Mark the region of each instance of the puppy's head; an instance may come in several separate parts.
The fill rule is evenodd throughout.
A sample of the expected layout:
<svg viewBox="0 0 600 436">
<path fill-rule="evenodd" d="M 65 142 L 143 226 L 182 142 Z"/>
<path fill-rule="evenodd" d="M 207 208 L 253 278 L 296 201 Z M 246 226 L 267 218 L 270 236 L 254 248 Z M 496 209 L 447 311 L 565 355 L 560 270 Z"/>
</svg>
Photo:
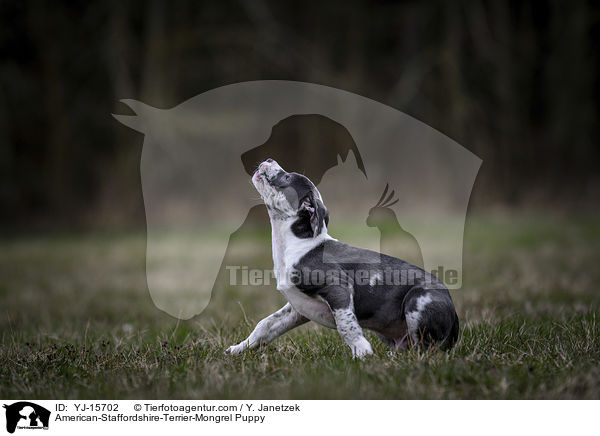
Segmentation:
<svg viewBox="0 0 600 436">
<path fill-rule="evenodd" d="M 282 169 L 277 162 L 271 159 L 267 159 L 259 165 L 252 178 L 252 182 L 261 196 L 272 218 L 293 221 L 291 228 L 295 235 L 302 238 L 317 237 L 329 223 L 329 216 L 319 192 L 313 183 L 306 177 L 297 173 L 289 173 Z"/>
</svg>

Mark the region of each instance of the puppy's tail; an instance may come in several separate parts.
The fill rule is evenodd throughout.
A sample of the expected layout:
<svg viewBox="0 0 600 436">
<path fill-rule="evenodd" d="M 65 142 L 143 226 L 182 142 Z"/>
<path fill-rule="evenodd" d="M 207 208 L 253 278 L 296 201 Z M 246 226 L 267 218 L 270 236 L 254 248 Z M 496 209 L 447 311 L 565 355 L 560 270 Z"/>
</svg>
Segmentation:
<svg viewBox="0 0 600 436">
<path fill-rule="evenodd" d="M 448 350 L 452 348 L 456 343 L 458 339 L 459 335 L 459 320 L 457 315 L 455 311 L 454 316 L 454 320 L 448 335 L 441 344 L 440 348 L 444 350 Z"/>
</svg>

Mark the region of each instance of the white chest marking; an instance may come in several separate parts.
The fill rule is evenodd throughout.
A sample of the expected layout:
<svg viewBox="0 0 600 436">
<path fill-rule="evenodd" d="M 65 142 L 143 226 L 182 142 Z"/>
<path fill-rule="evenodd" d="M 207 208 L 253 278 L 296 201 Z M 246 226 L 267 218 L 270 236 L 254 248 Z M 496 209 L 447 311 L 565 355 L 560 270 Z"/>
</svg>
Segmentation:
<svg viewBox="0 0 600 436">
<path fill-rule="evenodd" d="M 310 320 L 331 328 L 336 328 L 335 320 L 327 303 L 318 297 L 311 297 L 305 294 L 291 283 L 290 276 L 294 266 L 304 255 L 327 239 L 333 239 L 327 233 L 325 228 L 321 234 L 314 238 L 297 238 L 290 229 L 293 220 L 282 220 L 271 217 L 272 235 L 272 246 L 274 265 L 274 270 L 277 282 L 277 288 L 286 298 L 295 310 Z"/>
<path fill-rule="evenodd" d="M 305 317 L 313 321 L 330 328 L 336 328 L 336 323 L 332 313 L 327 303 L 323 300 L 317 297 L 312 297 L 308 296 L 295 287 L 290 287 L 281 291 L 286 298 L 295 310 Z"/>
<path fill-rule="evenodd" d="M 282 291 L 292 286 L 289 275 L 293 270 L 294 265 L 306 254 L 319 245 L 324 241 L 333 239 L 327 234 L 325 225 L 321 234 L 314 238 L 297 238 L 292 232 L 290 227 L 294 219 L 284 220 L 271 217 L 272 237 L 272 249 L 275 275 L 277 282 L 277 289 Z"/>
</svg>

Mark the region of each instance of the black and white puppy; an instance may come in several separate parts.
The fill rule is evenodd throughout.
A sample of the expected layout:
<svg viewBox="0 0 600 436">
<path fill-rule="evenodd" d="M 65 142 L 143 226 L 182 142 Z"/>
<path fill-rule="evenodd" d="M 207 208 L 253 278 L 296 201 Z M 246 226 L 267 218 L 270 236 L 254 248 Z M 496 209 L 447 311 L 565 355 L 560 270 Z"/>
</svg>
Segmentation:
<svg viewBox="0 0 600 436">
<path fill-rule="evenodd" d="M 238 344 L 228 348 L 225 352 L 234 354 L 269 343 L 286 332 L 310 320 L 337 330 L 342 338 L 351 349 L 353 357 L 362 357 L 373 353 L 371 345 L 363 333 L 363 328 L 373 331 L 387 344 L 401 350 L 411 343 L 427 345 L 438 343 L 444 348 L 452 347 L 458 338 L 459 325 L 453 302 L 447 289 L 436 277 L 400 259 L 343 244 L 327 234 L 329 216 L 319 192 L 312 182 L 303 175 L 285 172 L 272 158 L 260 163 L 251 180 L 268 208 L 272 230 L 272 248 L 277 289 L 289 300 L 284 307 L 259 322 L 249 337 Z"/>
</svg>

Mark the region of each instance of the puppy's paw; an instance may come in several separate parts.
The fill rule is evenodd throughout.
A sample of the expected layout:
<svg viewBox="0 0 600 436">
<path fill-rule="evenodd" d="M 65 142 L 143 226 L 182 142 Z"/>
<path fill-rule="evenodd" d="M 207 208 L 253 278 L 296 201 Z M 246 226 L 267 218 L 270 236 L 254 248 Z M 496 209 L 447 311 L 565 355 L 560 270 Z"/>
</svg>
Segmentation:
<svg viewBox="0 0 600 436">
<path fill-rule="evenodd" d="M 366 338 L 362 337 L 354 343 L 351 346 L 353 358 L 357 358 L 361 359 L 369 355 L 372 355 L 373 353 L 372 347 Z"/>
<path fill-rule="evenodd" d="M 242 343 L 239 344 L 231 346 L 225 350 L 224 354 L 228 354 L 235 355 L 242 353 L 246 348 L 246 344 Z"/>
</svg>

